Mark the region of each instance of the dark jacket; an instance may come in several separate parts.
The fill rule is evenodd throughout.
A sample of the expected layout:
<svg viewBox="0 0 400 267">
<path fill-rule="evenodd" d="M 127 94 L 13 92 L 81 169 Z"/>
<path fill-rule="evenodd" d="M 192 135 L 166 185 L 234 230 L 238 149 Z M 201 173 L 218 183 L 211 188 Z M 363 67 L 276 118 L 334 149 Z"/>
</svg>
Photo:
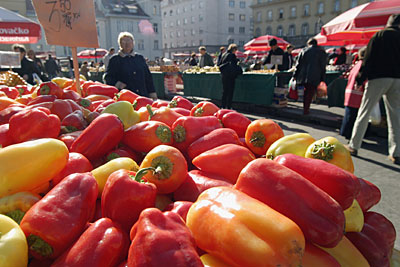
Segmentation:
<svg viewBox="0 0 400 267">
<path fill-rule="evenodd" d="M 28 79 L 26 80 L 29 84 L 33 84 L 34 82 L 33 77 L 33 73 L 37 73 L 39 75 L 37 68 L 36 70 L 35 64 L 32 60 L 26 57 L 23 57 L 22 61 L 21 59 L 21 68 L 14 69 L 14 71 L 20 75 L 22 77 L 25 75 L 29 76 L 28 77 Z"/>
<path fill-rule="evenodd" d="M 284 52 L 279 46 L 275 51 L 271 50 L 268 54 L 268 56 L 264 59 L 263 64 L 263 65 L 268 64 L 272 63 L 271 62 L 271 56 L 274 55 L 282 55 L 283 57 L 284 53 Z M 282 65 L 278 65 L 278 70 L 283 71 L 284 69 L 283 63 Z M 276 67 L 274 66 L 271 68 L 273 69 Z"/>
<path fill-rule="evenodd" d="M 368 44 L 366 52 L 364 57 L 362 66 L 357 79 L 357 84 L 361 86 L 366 79 L 371 80 L 379 78 L 400 78 L 400 28 L 388 27 L 376 33 L 371 39 Z"/>
<path fill-rule="evenodd" d="M 197 66 L 197 62 L 196 58 L 192 57 L 194 58 L 190 58 L 189 63 L 190 66 Z"/>
<path fill-rule="evenodd" d="M 50 58 L 46 60 L 45 64 L 45 68 L 46 72 L 50 75 L 56 75 L 59 70 L 60 70 L 58 65 L 56 61 L 52 58 Z"/>
<path fill-rule="evenodd" d="M 231 66 L 233 66 L 237 65 L 238 61 L 238 60 L 235 54 L 231 52 L 227 52 L 222 55 L 220 63 L 218 66 L 220 67 L 225 64 L 231 64 Z M 233 78 L 233 79 L 237 77 L 238 74 L 237 73 L 235 74 L 233 69 L 231 67 L 227 67 L 225 71 L 225 69 L 221 69 L 221 75 Z"/>
<path fill-rule="evenodd" d="M 214 66 L 214 63 L 212 57 L 207 53 L 206 53 L 202 56 L 200 56 L 199 62 L 199 66 L 201 67 L 210 66 Z"/>
<path fill-rule="evenodd" d="M 303 84 L 303 85 L 307 83 L 316 86 L 318 86 L 320 82 L 325 80 L 326 64 L 326 54 L 324 50 L 319 46 L 313 45 L 302 50 L 298 57 L 298 59 L 295 72 L 294 71 L 294 76 L 298 84 Z"/>
<path fill-rule="evenodd" d="M 224 53 L 220 53 L 218 56 L 217 61 L 217 65 L 218 67 L 221 63 L 221 60 Z"/>
<path fill-rule="evenodd" d="M 347 57 L 346 53 L 343 53 L 339 55 L 335 58 L 333 65 L 341 65 L 346 63 L 346 57 Z"/>
<path fill-rule="evenodd" d="M 293 64 L 293 56 L 289 53 L 286 51 L 283 55 L 283 59 L 282 70 L 290 70 L 288 69 L 292 68 Z M 279 65 L 278 68 L 279 70 Z"/>
<path fill-rule="evenodd" d="M 123 55 L 121 52 L 112 56 L 109 62 L 104 78 L 107 84 L 115 86 L 118 81 L 125 83 L 127 85 L 126 88 L 140 95 L 148 97 L 150 93 L 156 92 L 154 86 L 151 73 L 149 69 L 143 56 L 135 53 L 127 55 Z"/>
</svg>

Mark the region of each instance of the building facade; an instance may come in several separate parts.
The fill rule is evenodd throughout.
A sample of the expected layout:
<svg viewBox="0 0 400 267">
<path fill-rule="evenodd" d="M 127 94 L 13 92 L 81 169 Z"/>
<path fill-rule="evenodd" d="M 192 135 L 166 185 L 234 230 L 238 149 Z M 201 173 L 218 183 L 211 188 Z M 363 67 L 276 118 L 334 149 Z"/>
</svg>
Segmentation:
<svg viewBox="0 0 400 267">
<path fill-rule="evenodd" d="M 164 57 L 172 58 L 174 53 L 189 53 L 198 51 L 199 46 L 205 46 L 208 52 L 213 53 L 219 51 L 219 46 L 226 46 L 232 43 L 238 44 L 240 51 L 246 42 L 250 40 L 253 34 L 252 23 L 252 12 L 250 6 L 253 0 L 163 0 L 161 3 L 163 39 L 163 45 Z"/>
<path fill-rule="evenodd" d="M 309 38 L 314 36 L 320 32 L 322 26 L 343 12 L 356 6 L 364 3 L 371 2 L 370 0 L 253 0 L 251 7 L 253 11 L 254 25 L 254 37 L 268 34 L 277 36 L 283 38 L 294 45 L 298 47 L 304 46 Z"/>
</svg>

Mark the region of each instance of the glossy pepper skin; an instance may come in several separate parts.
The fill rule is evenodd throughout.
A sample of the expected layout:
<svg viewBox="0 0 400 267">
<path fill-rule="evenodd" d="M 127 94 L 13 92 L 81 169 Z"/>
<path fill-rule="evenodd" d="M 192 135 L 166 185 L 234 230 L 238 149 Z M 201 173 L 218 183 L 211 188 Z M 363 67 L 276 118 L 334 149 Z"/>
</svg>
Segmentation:
<svg viewBox="0 0 400 267">
<path fill-rule="evenodd" d="M 4 215 L 0 214 L 0 256 L 0 266 L 3 267 L 13 266 L 14 267 L 26 267 L 28 263 L 28 247 L 27 242 L 25 236 L 23 232 L 17 223 L 10 218 Z"/>
<path fill-rule="evenodd" d="M 92 104 L 92 106 L 97 106 L 93 109 L 90 109 L 91 107 L 90 108 L 89 106 L 89 110 L 101 113 L 107 106 L 112 104 L 116 102 L 114 99 L 110 99 L 106 100 L 99 100 L 101 101 L 99 104 L 99 101 L 94 101 Z"/>
<path fill-rule="evenodd" d="M 118 101 L 107 106 L 101 113 L 109 113 L 117 115 L 122 122 L 123 122 L 124 128 L 125 129 L 127 129 L 137 123 L 141 121 L 139 115 L 134 109 L 131 103 L 127 101 Z"/>
<path fill-rule="evenodd" d="M 186 226 L 180 216 L 172 212 L 167 212 L 163 213 L 157 209 L 153 208 L 145 209 L 141 214 L 138 221 L 132 228 L 130 235 L 132 241 L 128 255 L 128 266 L 143 267 L 154 267 L 158 266 L 173 267 L 198 267 L 203 266 L 196 250 L 196 245 L 190 231 Z"/>
<path fill-rule="evenodd" d="M 195 159 L 194 158 L 202 153 L 221 145 L 228 144 L 234 144 L 241 145 L 240 139 L 235 131 L 231 129 L 227 128 L 220 128 L 214 130 L 207 134 L 199 138 L 195 141 L 188 147 L 187 152 L 190 158 L 191 159 Z"/>
<path fill-rule="evenodd" d="M 321 160 L 306 158 L 292 154 L 284 154 L 275 158 L 274 161 L 298 173 L 329 195 L 339 203 L 343 210 L 347 209 L 352 205 L 353 201 L 359 193 L 360 189 L 360 185 L 357 178 L 344 170 L 334 165 Z"/>
<path fill-rule="evenodd" d="M 236 183 L 235 188 L 264 203 L 294 221 L 302 230 L 306 239 L 316 244 L 327 247 L 335 247 L 343 237 L 344 225 L 345 220 L 343 211 L 339 204 L 327 194 L 299 174 L 273 161 L 266 159 L 255 159 L 242 170 Z"/>
<path fill-rule="evenodd" d="M 250 162 L 255 159 L 254 155 L 250 150 L 243 146 L 234 144 L 225 144 L 204 152 L 193 159 L 192 163 L 199 169 L 203 171 L 215 174 L 224 178 L 228 181 L 234 184 L 243 168 Z"/>
<path fill-rule="evenodd" d="M 29 101 L 27 105 L 30 106 L 35 105 L 40 103 L 49 102 L 53 102 L 58 98 L 54 95 L 41 95 L 34 98 L 30 101 Z"/>
<path fill-rule="evenodd" d="M 364 214 L 364 218 L 366 223 L 370 225 L 379 232 L 385 243 L 385 247 L 391 250 L 393 249 L 396 238 L 396 231 L 393 225 L 393 223 L 384 216 L 383 215 L 376 212 L 369 211 L 365 213 Z"/>
<path fill-rule="evenodd" d="M 43 95 L 53 95 L 57 97 L 58 98 L 62 98 L 63 94 L 63 90 L 55 83 L 51 81 L 47 82 L 44 82 L 40 84 L 39 89 L 37 92 L 38 96 Z"/>
<path fill-rule="evenodd" d="M 0 96 L 0 111 L 1 111 L 11 105 L 16 104 L 21 104 L 15 100 L 12 99 L 7 97 L 8 96 Z"/>
<path fill-rule="evenodd" d="M 56 99 L 53 103 L 52 107 L 51 108 L 51 112 L 59 117 L 61 121 L 67 116 L 73 112 L 77 110 L 81 111 L 81 107 L 74 101 L 69 99 Z"/>
<path fill-rule="evenodd" d="M 140 96 L 131 91 L 126 89 L 124 89 L 117 93 L 114 98 L 118 101 L 127 101 L 132 104 L 133 104 L 136 98 Z"/>
<path fill-rule="evenodd" d="M 219 258 L 218 258 L 215 256 L 208 254 L 203 254 L 200 258 L 205 267 L 230 267 L 230 265 L 224 262 Z"/>
<path fill-rule="evenodd" d="M 356 198 L 363 212 L 367 212 L 368 210 L 379 202 L 381 198 L 381 192 L 379 188 L 377 186 L 370 182 L 364 179 L 360 178 L 358 178 L 358 179 L 360 186 L 360 191 Z"/>
<path fill-rule="evenodd" d="M 79 237 L 84 230 L 88 221 L 94 213 L 98 189 L 96 181 L 91 173 L 83 173 L 79 174 L 72 174 L 64 179 L 48 193 L 27 212 L 21 222 L 21 228 L 24 232 L 27 238 L 30 254 L 37 259 L 45 258 L 55 259 L 60 255 Z"/>
<path fill-rule="evenodd" d="M 0 125 L 9 123 L 10 118 L 15 114 L 23 110 L 24 110 L 24 108 L 19 106 L 11 106 L 6 108 L 1 111 L 0 112 Z"/>
<path fill-rule="evenodd" d="M 214 116 L 218 118 L 218 119 L 222 121 L 222 117 L 226 114 L 228 113 L 235 112 L 234 110 L 228 109 L 222 109 L 218 110 L 215 114 L 214 112 Z"/>
<path fill-rule="evenodd" d="M 13 140 L 11 134 L 10 136 L 9 128 L 9 124 L 2 124 L 4 125 L 0 125 L 0 148 L 3 148 L 8 146 L 12 144 L 13 144 Z"/>
<path fill-rule="evenodd" d="M 186 223 L 192 233 L 198 247 L 210 254 L 217 256 L 231 266 L 299 266 L 304 252 L 305 244 L 304 237 L 299 227 L 291 220 L 259 201 L 237 190 L 226 187 L 214 187 L 203 192 L 189 210 Z"/>
<path fill-rule="evenodd" d="M 354 167 L 352 159 L 349 151 L 345 148 L 343 144 L 339 142 L 336 138 L 332 137 L 326 137 L 316 141 L 308 147 L 305 156 L 307 158 L 311 158 L 320 159 L 324 160 L 341 168 L 352 173 L 354 172 Z"/>
<path fill-rule="evenodd" d="M 183 108 L 189 110 L 190 110 L 195 106 L 190 101 L 185 98 L 181 96 L 174 96 L 174 97 L 170 102 L 168 105 L 169 108 Z"/>
<path fill-rule="evenodd" d="M 224 127 L 232 129 L 237 133 L 239 137 L 245 137 L 245 134 L 248 126 L 251 122 L 252 121 L 242 114 L 237 112 L 229 112 L 223 116 L 221 121 Z"/>
<path fill-rule="evenodd" d="M 172 127 L 173 123 L 179 118 L 183 116 L 182 115 L 178 113 L 167 107 L 161 107 L 156 110 L 153 112 L 150 106 L 146 106 L 146 107 L 149 113 L 149 120 L 162 122 L 166 124 L 170 127 Z"/>
<path fill-rule="evenodd" d="M 307 267 L 341 267 L 334 257 L 331 256 L 331 255 L 320 248 L 316 246 L 309 242 L 306 242 L 306 246 L 304 255 L 302 261 L 302 266 Z"/>
<path fill-rule="evenodd" d="M 192 108 L 191 111 L 190 116 L 200 117 L 207 116 L 213 116 L 213 114 L 217 112 L 219 109 L 216 105 L 211 102 L 207 101 L 201 101 Z"/>
<path fill-rule="evenodd" d="M 148 181 L 155 184 L 157 188 L 158 193 L 162 194 L 166 194 L 171 193 L 177 189 L 181 185 L 185 179 L 187 174 L 187 163 L 184 157 L 181 152 L 177 149 L 171 146 L 163 145 L 159 145 L 150 151 L 145 157 L 140 165 L 140 169 L 144 169 L 148 170 L 147 174 L 143 178 Z"/>
<path fill-rule="evenodd" d="M 124 130 L 123 125 L 119 118 L 113 114 L 102 114 L 92 121 L 92 122 L 72 144 L 71 147 L 71 152 L 77 152 L 82 154 L 90 160 L 94 160 L 95 159 L 103 156 L 109 151 L 116 146 L 122 139 L 124 134 Z"/>
<path fill-rule="evenodd" d="M 134 224 L 138 219 L 141 212 L 147 208 L 155 207 L 157 189 L 154 184 L 146 182 L 138 175 L 134 172 L 126 170 L 119 170 L 112 173 L 107 180 L 102 194 L 101 203 L 102 215 L 120 224 L 124 230 L 128 233 Z"/>
<path fill-rule="evenodd" d="M 157 99 L 159 100 L 156 100 L 153 102 L 151 106 L 157 108 L 164 107 L 168 107 L 169 103 L 169 101 L 163 100 Z"/>
<path fill-rule="evenodd" d="M 279 139 L 272 144 L 269 148 L 266 153 L 266 157 L 269 159 L 273 159 L 279 155 L 288 154 L 292 154 L 304 157 L 307 149 L 315 140 L 312 136 L 307 133 L 294 133 L 296 134 L 287 135 Z"/>
<path fill-rule="evenodd" d="M 185 116 L 176 120 L 172 127 L 174 141 L 174 145 L 183 152 L 186 151 L 188 146 L 199 138 L 208 133 L 216 129 L 221 128 L 221 124 L 217 118 L 213 116 L 197 117 L 189 116 Z"/>
<path fill-rule="evenodd" d="M 190 116 L 190 110 L 183 108 L 177 107 L 175 108 L 170 108 L 174 111 L 184 116 Z"/>
<path fill-rule="evenodd" d="M 26 142 L 9 146 L 0 150 L 0 171 L 1 175 L 0 180 L 0 197 L 1 197 L 23 191 L 30 191 L 49 181 L 67 165 L 68 155 L 68 150 L 64 143 L 58 140 L 45 138 Z"/>
<path fill-rule="evenodd" d="M 113 98 L 119 91 L 116 87 L 99 83 L 97 84 L 93 84 L 88 86 L 86 90 L 84 88 L 83 92 L 85 96 L 97 94 L 95 95 L 103 95 Z"/>
<path fill-rule="evenodd" d="M 118 224 L 107 218 L 101 218 L 89 226 L 87 230 L 81 235 L 77 241 L 52 264 L 53 267 L 62 267 L 66 266 L 73 267 L 85 267 L 89 266 L 104 267 L 112 267 L 117 266 L 120 262 L 124 260 L 127 254 L 129 246 L 129 235 L 123 231 Z"/>
<path fill-rule="evenodd" d="M 172 145 L 172 134 L 171 130 L 169 126 L 162 122 L 156 121 L 145 121 L 136 124 L 131 127 L 124 132 L 124 136 L 122 142 L 134 151 L 147 153 L 155 147 L 159 145 Z"/>
<path fill-rule="evenodd" d="M 80 131 L 87 127 L 88 123 L 87 122 L 84 118 L 83 114 L 81 110 L 76 110 L 65 117 L 61 122 L 61 129 L 62 131 L 67 133 L 69 132 Z"/>
<path fill-rule="evenodd" d="M 181 217 L 186 223 L 187 214 L 193 202 L 187 201 L 175 201 L 167 206 L 163 211 L 170 211 L 175 213 L 181 216 Z"/>
<path fill-rule="evenodd" d="M 60 120 L 56 115 L 50 114 L 50 110 L 43 108 L 36 108 L 24 110 L 14 115 L 10 119 L 9 124 L 10 133 L 15 143 L 19 143 L 39 138 L 57 138 L 59 134 L 61 124 Z"/>
<path fill-rule="evenodd" d="M 19 224 L 26 212 L 37 202 L 42 198 L 37 194 L 29 192 L 18 192 L 18 193 L 0 198 L 0 214 L 3 214 L 11 218 Z"/>
<path fill-rule="evenodd" d="M 250 123 L 250 124 L 247 128 L 245 136 L 245 141 L 247 146 L 254 154 L 259 155 L 265 155 L 270 146 L 277 140 L 283 137 L 284 135 L 283 131 L 279 125 L 273 121 L 269 119 L 259 119 Z"/>
<path fill-rule="evenodd" d="M 70 152 L 72 153 L 69 153 L 67 164 L 65 166 L 57 175 L 52 178 L 52 184 L 53 186 L 57 185 L 60 181 L 69 175 L 75 173 L 81 173 L 88 172 L 94 169 L 93 168 L 93 167 L 89 160 L 83 155 L 79 153 L 74 152 Z"/>
<path fill-rule="evenodd" d="M 133 106 L 135 110 L 139 110 L 142 107 L 146 107 L 148 105 L 152 106 L 153 101 L 152 99 L 147 97 L 140 96 L 136 98 L 133 104 Z"/>
<path fill-rule="evenodd" d="M 19 97 L 20 95 L 19 90 L 14 87 L 10 87 L 4 86 L 6 87 L 0 87 L 0 92 L 4 92 L 8 98 L 15 99 Z"/>
<path fill-rule="evenodd" d="M 70 151 L 70 149 L 72 144 L 80 135 L 83 131 L 75 131 L 73 132 L 62 134 L 58 137 L 58 139 L 65 143 L 65 144 Z"/>
</svg>

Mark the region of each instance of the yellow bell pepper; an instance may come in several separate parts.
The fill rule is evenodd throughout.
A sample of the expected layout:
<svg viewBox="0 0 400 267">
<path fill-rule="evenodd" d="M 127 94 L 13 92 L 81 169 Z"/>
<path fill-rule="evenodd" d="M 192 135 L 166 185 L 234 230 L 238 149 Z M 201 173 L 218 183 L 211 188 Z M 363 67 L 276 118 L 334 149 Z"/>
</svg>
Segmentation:
<svg viewBox="0 0 400 267">
<path fill-rule="evenodd" d="M 95 178 L 98 184 L 99 196 L 100 198 L 106 182 L 111 173 L 112 173 L 118 170 L 123 169 L 134 171 L 140 170 L 139 169 L 139 167 L 135 161 L 130 158 L 126 157 L 121 157 L 112 160 L 106 163 L 91 171 L 91 172 Z"/>
<path fill-rule="evenodd" d="M 0 150 L 0 197 L 24 191 L 30 191 L 49 181 L 64 168 L 68 160 L 69 154 L 68 148 L 66 146 L 62 141 L 56 139 L 44 138 L 31 141 L 29 141 L 9 146 Z"/>
<path fill-rule="evenodd" d="M 28 246 L 25 235 L 17 223 L 10 218 L 4 215 L 0 215 L 0 267 L 26 267 L 28 263 Z"/>
<path fill-rule="evenodd" d="M 68 81 L 72 80 L 71 79 L 63 77 L 56 77 L 51 80 L 51 81 L 57 84 L 60 88 L 64 88 L 64 84 Z"/>
<path fill-rule="evenodd" d="M 126 101 L 120 101 L 116 102 L 109 105 L 101 112 L 104 113 L 109 113 L 117 115 L 122 122 L 124 126 L 124 129 L 126 129 L 139 122 L 140 122 L 140 118 L 139 113 L 134 110 L 133 106 L 130 102 Z"/>
<path fill-rule="evenodd" d="M 324 160 L 341 168 L 354 174 L 354 167 L 353 163 L 352 158 L 349 151 L 345 148 L 343 144 L 339 142 L 336 138 L 332 137 L 326 137 L 312 143 L 308 148 L 305 155 L 306 158 L 312 158 Z"/>
<path fill-rule="evenodd" d="M 208 254 L 202 254 L 204 255 L 200 256 L 200 260 L 201 260 L 205 267 L 229 267 L 231 266 L 227 264 L 220 259 L 212 255 Z"/>
<path fill-rule="evenodd" d="M 3 214 L 11 218 L 19 224 L 26 212 L 37 202 L 42 198 L 38 195 L 30 192 L 20 192 L 15 194 L 1 198 L 0 199 L 0 214 Z"/>
<path fill-rule="evenodd" d="M 357 200 L 355 199 L 354 199 L 352 204 L 348 209 L 344 210 L 345 220 L 345 232 L 361 232 L 362 229 L 364 225 L 364 215 L 362 210 Z"/>
<path fill-rule="evenodd" d="M 278 156 L 289 153 L 304 157 L 308 147 L 316 140 L 308 133 L 296 133 L 294 134 L 285 136 L 279 139 L 272 144 L 267 151 L 266 156 L 269 159 L 273 159 Z"/>
</svg>

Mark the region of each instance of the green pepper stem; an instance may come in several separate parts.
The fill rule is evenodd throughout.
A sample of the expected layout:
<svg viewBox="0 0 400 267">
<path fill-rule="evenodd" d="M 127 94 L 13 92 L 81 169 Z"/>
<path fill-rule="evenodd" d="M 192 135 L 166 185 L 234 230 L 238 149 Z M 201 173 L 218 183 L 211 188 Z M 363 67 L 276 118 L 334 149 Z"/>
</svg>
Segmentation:
<svg viewBox="0 0 400 267">
<path fill-rule="evenodd" d="M 313 157 L 314 158 L 323 160 L 328 161 L 332 159 L 335 148 L 335 146 L 325 141 L 322 142 L 324 143 L 314 145 L 313 150 L 312 148 L 311 154 Z"/>
<path fill-rule="evenodd" d="M 135 100 L 132 105 L 134 106 L 132 107 L 136 110 L 137 105 L 137 101 Z"/>
<path fill-rule="evenodd" d="M 143 178 L 145 174 L 146 175 L 148 171 L 152 171 L 154 173 L 156 172 L 156 168 L 152 167 L 148 167 L 146 168 L 140 169 L 136 174 L 134 178 L 136 182 L 140 182 L 144 181 L 141 179 Z"/>
<path fill-rule="evenodd" d="M 20 223 L 22 219 L 25 214 L 26 213 L 18 209 L 16 210 L 14 210 L 7 213 L 5 215 L 9 217 L 19 224 L 20 224 Z"/>
<path fill-rule="evenodd" d="M 147 103 L 146 108 L 149 114 L 149 116 L 148 120 L 152 120 L 151 119 L 154 115 L 154 111 L 153 113 L 151 106 L 148 104 Z"/>
<path fill-rule="evenodd" d="M 50 92 L 50 87 L 47 85 L 43 85 L 40 89 L 40 94 L 43 95 L 48 95 Z"/>
<path fill-rule="evenodd" d="M 43 240 L 43 239 L 36 235 L 30 234 L 27 238 L 29 249 L 34 251 L 40 255 L 44 257 L 48 257 L 53 254 L 53 250 L 52 246 Z"/>
</svg>

